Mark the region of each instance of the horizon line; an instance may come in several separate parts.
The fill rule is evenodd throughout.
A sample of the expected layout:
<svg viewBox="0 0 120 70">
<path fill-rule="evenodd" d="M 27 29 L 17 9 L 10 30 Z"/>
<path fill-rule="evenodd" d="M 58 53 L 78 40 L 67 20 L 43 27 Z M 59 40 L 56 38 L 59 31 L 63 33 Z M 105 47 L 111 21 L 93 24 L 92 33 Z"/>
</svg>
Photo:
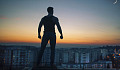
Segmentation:
<svg viewBox="0 0 120 70">
<path fill-rule="evenodd" d="M 99 43 L 64 43 L 58 42 L 55 44 L 75 44 L 88 45 L 120 45 L 120 44 L 111 44 Z M 16 43 L 14 44 L 20 43 L 18 44 L 22 43 L 26 43 L 37 44 L 41 44 L 41 42 L 0 42 L 0 44 L 3 43 Z M 49 42 L 48 43 L 49 45 Z"/>
</svg>

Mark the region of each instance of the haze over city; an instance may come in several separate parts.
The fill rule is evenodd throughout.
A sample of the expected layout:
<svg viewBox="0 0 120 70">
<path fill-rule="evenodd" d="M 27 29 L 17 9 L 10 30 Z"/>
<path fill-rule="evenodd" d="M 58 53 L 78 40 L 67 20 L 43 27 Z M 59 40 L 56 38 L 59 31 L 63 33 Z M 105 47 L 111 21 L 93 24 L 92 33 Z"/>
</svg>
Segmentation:
<svg viewBox="0 0 120 70">
<path fill-rule="evenodd" d="M 56 28 L 57 43 L 72 44 L 97 44 L 108 45 L 106 44 L 113 45 L 120 45 L 120 1 L 112 0 L 1 0 L 0 5 L 0 43 L 12 43 L 10 42 L 17 43 L 25 42 L 30 43 L 40 43 L 41 41 L 42 40 L 38 39 L 38 25 L 40 21 L 43 16 L 47 15 L 47 7 L 51 6 L 54 7 L 54 15 L 58 17 L 60 24 L 62 28 L 64 39 L 62 40 L 59 38 L 60 34 L 59 34 L 57 29 Z M 41 32 L 41 35 L 43 35 L 43 27 Z"/>
</svg>

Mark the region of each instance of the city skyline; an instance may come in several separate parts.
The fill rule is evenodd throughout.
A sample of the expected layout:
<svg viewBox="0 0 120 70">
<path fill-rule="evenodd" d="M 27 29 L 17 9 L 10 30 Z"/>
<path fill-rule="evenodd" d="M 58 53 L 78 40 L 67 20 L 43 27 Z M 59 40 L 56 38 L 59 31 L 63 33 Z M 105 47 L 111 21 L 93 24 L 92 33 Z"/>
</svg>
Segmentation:
<svg viewBox="0 0 120 70">
<path fill-rule="evenodd" d="M 21 42 L 34 43 L 38 43 L 42 41 L 38 39 L 37 33 L 38 25 L 40 21 L 43 16 L 47 15 L 47 10 L 46 12 L 47 7 L 51 6 L 54 7 L 54 15 L 58 17 L 59 19 L 60 24 L 62 28 L 63 32 L 64 39 L 62 40 L 60 40 L 59 36 L 61 35 L 59 34 L 57 28 L 56 31 L 57 39 L 57 43 L 61 43 L 78 44 L 102 44 L 120 45 L 120 13 L 119 15 L 120 9 L 120 1 L 118 0 L 62 0 L 58 1 L 54 0 L 34 0 L 36 1 L 30 0 L 10 0 L 12 1 L 6 0 L 7 1 L 1 0 L 0 5 L 0 10 L 1 8 L 0 15 L 0 33 L 1 31 L 0 37 L 0 41 L 1 43 L 12 42 Z M 43 35 L 43 27 L 41 32 L 41 35 Z"/>
<path fill-rule="evenodd" d="M 86 67 L 84 68 L 92 68 L 90 69 L 97 68 L 95 69 L 103 68 L 112 69 L 119 68 L 120 63 L 119 65 L 120 60 L 119 62 L 120 52 L 120 46 L 102 46 L 104 47 L 92 48 L 56 48 L 55 59 L 55 65 L 56 65 L 58 69 L 65 68 L 72 68 L 81 69 L 83 66 L 83 64 L 89 64 L 84 66 Z M 24 68 L 29 67 L 30 68 L 35 65 L 36 59 L 39 49 L 37 47 L 33 46 L 8 46 L 0 45 L 0 49 L 1 51 L 0 56 L 2 60 L 3 58 L 3 60 L 0 64 L 5 65 L 1 68 L 12 69 L 14 69 L 15 67 L 15 69 L 19 67 L 20 68 L 19 66 L 23 66 L 21 67 Z M 45 52 L 42 59 L 42 63 L 46 65 L 49 65 L 50 59 L 50 47 L 47 47 L 44 52 Z M 7 64 L 7 68 L 6 66 Z M 111 65 L 108 65 L 109 64 Z M 111 67 L 108 67 L 109 66 Z"/>
</svg>

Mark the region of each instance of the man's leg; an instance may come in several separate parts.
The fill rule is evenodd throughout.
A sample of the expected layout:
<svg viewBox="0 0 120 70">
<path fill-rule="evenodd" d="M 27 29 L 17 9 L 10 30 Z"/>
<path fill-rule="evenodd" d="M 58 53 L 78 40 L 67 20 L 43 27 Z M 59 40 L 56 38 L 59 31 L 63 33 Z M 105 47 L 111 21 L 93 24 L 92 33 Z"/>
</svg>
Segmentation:
<svg viewBox="0 0 120 70">
<path fill-rule="evenodd" d="M 56 36 L 57 35 L 53 34 L 50 39 L 51 52 L 51 57 L 50 55 L 51 62 L 50 63 L 52 67 L 54 63 L 55 54 L 55 50 L 56 40 Z"/>
<path fill-rule="evenodd" d="M 38 56 L 37 60 L 38 58 L 37 62 L 37 66 L 38 66 L 42 59 L 43 54 L 47 44 L 49 39 L 48 38 L 46 35 L 43 35 L 42 42 L 41 41 L 41 46 L 40 50 L 38 54 Z"/>
</svg>

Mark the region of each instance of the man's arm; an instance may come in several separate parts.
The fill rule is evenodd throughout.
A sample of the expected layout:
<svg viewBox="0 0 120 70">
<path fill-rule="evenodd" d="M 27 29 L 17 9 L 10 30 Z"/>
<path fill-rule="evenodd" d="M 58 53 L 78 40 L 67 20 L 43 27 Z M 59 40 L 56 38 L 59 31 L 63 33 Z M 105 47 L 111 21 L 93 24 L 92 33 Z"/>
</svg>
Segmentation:
<svg viewBox="0 0 120 70">
<path fill-rule="evenodd" d="M 42 18 L 39 24 L 38 29 L 38 38 L 41 39 L 41 34 L 40 36 L 41 29 L 43 22 L 43 18 Z"/>
<path fill-rule="evenodd" d="M 56 18 L 56 23 L 59 33 L 61 34 L 60 38 L 63 39 L 63 36 L 61 26 L 60 26 L 58 18 Z"/>
</svg>

